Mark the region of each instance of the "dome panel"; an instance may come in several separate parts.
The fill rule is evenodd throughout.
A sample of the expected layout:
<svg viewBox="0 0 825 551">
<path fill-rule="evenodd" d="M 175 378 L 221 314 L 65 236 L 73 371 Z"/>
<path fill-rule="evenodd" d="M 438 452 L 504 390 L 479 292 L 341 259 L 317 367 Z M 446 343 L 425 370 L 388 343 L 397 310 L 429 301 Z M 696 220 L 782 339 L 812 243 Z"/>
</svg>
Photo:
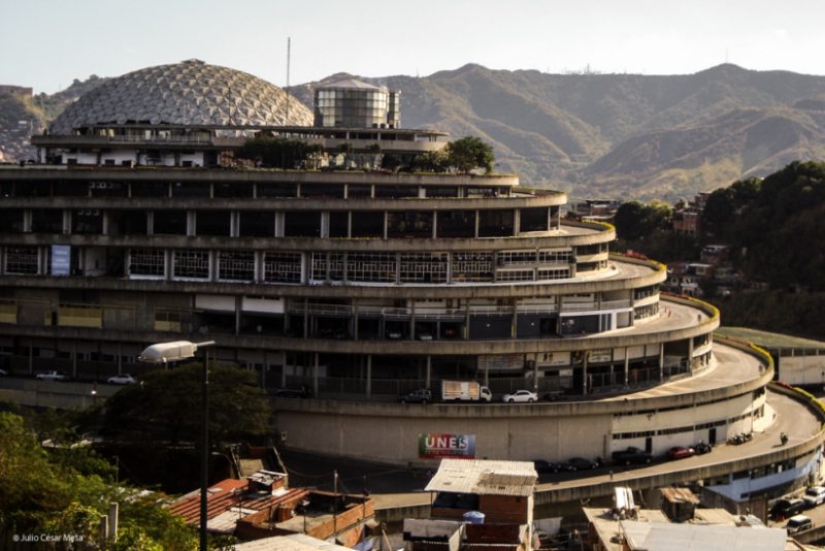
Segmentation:
<svg viewBox="0 0 825 551">
<path fill-rule="evenodd" d="M 312 126 L 313 113 L 298 101 L 290 101 L 288 122 L 284 108 L 289 96 L 284 90 L 252 75 L 229 68 L 205 64 L 198 60 L 188 60 L 181 63 L 145 68 L 111 79 L 81 97 L 52 122 L 49 132 L 54 135 L 71 135 L 75 128 L 116 120 L 120 125 L 130 121 L 147 121 L 191 125 L 281 125 Z"/>
</svg>

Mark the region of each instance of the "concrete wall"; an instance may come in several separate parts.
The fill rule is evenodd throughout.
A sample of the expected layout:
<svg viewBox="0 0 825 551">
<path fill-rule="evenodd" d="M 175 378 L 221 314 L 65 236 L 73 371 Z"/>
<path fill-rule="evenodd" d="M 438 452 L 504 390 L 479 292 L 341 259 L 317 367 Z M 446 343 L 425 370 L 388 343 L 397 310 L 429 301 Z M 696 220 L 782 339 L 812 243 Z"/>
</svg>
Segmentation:
<svg viewBox="0 0 825 551">
<path fill-rule="evenodd" d="M 820 385 L 825 386 L 825 349 L 802 349 L 798 350 L 790 349 L 783 349 L 780 353 L 778 365 L 778 379 L 793 385 Z"/>
</svg>

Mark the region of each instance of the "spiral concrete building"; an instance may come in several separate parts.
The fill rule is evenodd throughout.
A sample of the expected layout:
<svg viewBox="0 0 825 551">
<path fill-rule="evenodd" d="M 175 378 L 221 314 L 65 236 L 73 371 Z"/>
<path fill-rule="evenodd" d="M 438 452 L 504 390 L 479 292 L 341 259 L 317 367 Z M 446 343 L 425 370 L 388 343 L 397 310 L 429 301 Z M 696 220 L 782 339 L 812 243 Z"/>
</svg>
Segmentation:
<svg viewBox="0 0 825 551">
<path fill-rule="evenodd" d="M 564 220 L 565 193 L 520 187 L 517 176 L 406 173 L 377 170 L 382 155 L 412 156 L 445 147 L 445 134 L 400 128 L 308 127 L 312 114 L 276 88 L 250 76 L 193 62 L 132 72 L 88 94 L 56 121 L 48 135 L 32 137 L 43 164 L 0 171 L 0 324 L 0 349 L 12 373 L 29 374 L 45 368 L 66 370 L 79 379 L 102 380 L 118 372 L 141 373 L 136 357 L 147 344 L 182 339 L 216 341 L 215 357 L 254 370 L 265 389 L 306 389 L 312 399 L 277 401 L 276 436 L 293 449 L 400 464 L 425 464 L 442 456 L 563 460 L 572 456 L 609 457 L 613 451 L 635 445 L 657 455 L 676 445 L 724 442 L 730 435 L 768 430 L 775 418 L 766 387 L 772 376 L 770 358 L 756 350 L 714 342 L 720 314 L 707 304 L 659 293 L 666 267 L 656 262 L 611 254 L 612 226 Z M 260 131 L 322 145 L 324 170 L 227 169 L 246 136 Z M 495 401 L 517 389 L 535 392 L 541 404 L 399 404 L 396 397 L 423 386 L 437 397 L 445 380 L 474 381 L 490 387 Z M 820 466 L 820 432 L 805 437 L 788 457 L 766 459 L 759 486 L 765 493 L 809 476 Z M 714 474 L 711 483 L 739 500 L 745 492 Z"/>
</svg>

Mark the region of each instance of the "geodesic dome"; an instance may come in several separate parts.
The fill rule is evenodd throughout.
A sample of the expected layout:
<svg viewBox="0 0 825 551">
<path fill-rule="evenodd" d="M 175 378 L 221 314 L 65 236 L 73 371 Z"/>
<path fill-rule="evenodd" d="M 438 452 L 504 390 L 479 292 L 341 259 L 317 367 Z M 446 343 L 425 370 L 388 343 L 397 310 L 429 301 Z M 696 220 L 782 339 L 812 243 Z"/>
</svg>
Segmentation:
<svg viewBox="0 0 825 551">
<path fill-rule="evenodd" d="M 129 124 L 216 125 L 229 127 L 247 125 L 298 126 L 312 126 L 313 114 L 309 109 L 282 89 L 250 74 L 229 68 L 212 65 L 193 59 L 181 63 L 144 68 L 109 80 L 82 96 L 53 121 L 49 132 L 54 135 L 71 135 L 74 128 L 103 124 Z"/>
</svg>

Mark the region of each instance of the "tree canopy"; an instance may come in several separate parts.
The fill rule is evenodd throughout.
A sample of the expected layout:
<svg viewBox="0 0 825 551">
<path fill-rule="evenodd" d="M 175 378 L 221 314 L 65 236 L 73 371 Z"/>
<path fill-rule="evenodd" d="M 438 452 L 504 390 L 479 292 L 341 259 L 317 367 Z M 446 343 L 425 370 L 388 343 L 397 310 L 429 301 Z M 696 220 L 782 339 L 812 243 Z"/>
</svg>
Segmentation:
<svg viewBox="0 0 825 551">
<path fill-rule="evenodd" d="M 494 167 L 495 159 L 492 146 L 483 141 L 477 137 L 468 136 L 449 143 L 447 145 L 445 149 L 447 158 L 447 164 L 453 167 L 460 173 L 468 173 L 477 168 L 483 168 L 487 174 L 492 172 Z"/>
<path fill-rule="evenodd" d="M 298 169 L 314 154 L 320 153 L 323 149 L 317 144 L 309 144 L 301 140 L 283 138 L 263 135 L 249 139 L 236 153 L 236 157 L 249 160 L 266 167 L 285 169 Z"/>
<path fill-rule="evenodd" d="M 158 496 L 116 483 L 113 478 L 115 469 L 87 446 L 61 444 L 49 450 L 42 446 L 35 433 L 20 415 L 0 411 L 0 430 L 4 436 L 0 440 L 0 545 L 10 545 L 15 535 L 30 534 L 57 536 L 70 535 L 83 541 L 84 547 L 121 551 L 188 550 L 194 548 L 196 541 L 195 533 L 178 518 L 172 516 L 157 504 Z M 99 531 L 100 517 L 105 515 L 111 502 L 118 502 L 120 522 L 117 543 L 102 541 Z M 68 438 L 72 430 L 65 426 L 59 432 Z M 46 421 L 50 425 L 58 424 L 59 414 Z"/>
<path fill-rule="evenodd" d="M 761 180 L 751 179 L 736 182 L 727 188 L 715 190 L 709 197 L 707 205 L 702 214 L 702 225 L 713 239 L 729 244 L 738 256 L 739 265 L 748 279 L 767 282 L 772 288 L 801 287 L 813 291 L 825 291 L 825 280 L 821 277 L 825 270 L 825 242 L 821 239 L 825 228 L 825 162 L 795 162 Z"/>
<path fill-rule="evenodd" d="M 672 208 L 663 202 L 655 201 L 645 205 L 637 201 L 630 201 L 621 205 L 615 214 L 614 221 L 618 237 L 626 241 L 636 241 L 650 236 L 656 232 L 667 228 L 672 216 Z"/>
<path fill-rule="evenodd" d="M 187 365 L 148 373 L 139 384 L 127 386 L 108 400 L 104 423 L 104 434 L 114 440 L 122 442 L 149 442 L 174 445 L 198 440 L 201 427 L 202 363 L 192 362 Z M 265 436 L 270 431 L 271 409 L 267 397 L 256 384 L 254 372 L 236 367 L 210 366 L 209 385 L 210 417 L 209 422 L 210 441 L 214 444 L 252 440 Z"/>
</svg>

